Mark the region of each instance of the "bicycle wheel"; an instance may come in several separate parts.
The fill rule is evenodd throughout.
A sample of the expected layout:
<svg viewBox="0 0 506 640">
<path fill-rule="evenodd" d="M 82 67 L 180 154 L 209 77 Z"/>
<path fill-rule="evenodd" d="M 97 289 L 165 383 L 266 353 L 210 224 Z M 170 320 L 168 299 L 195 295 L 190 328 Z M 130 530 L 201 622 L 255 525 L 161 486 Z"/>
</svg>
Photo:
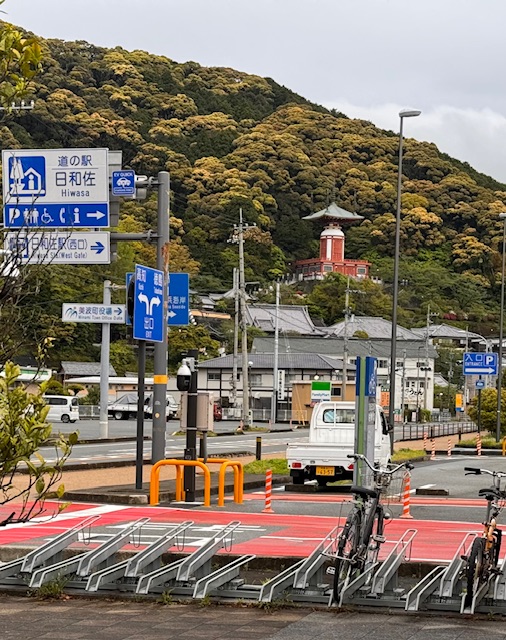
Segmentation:
<svg viewBox="0 0 506 640">
<path fill-rule="evenodd" d="M 474 595 L 482 580 L 484 568 L 484 562 L 485 538 L 476 538 L 473 542 L 469 556 L 466 573 L 467 581 L 467 589 L 465 601 L 465 606 L 470 606 Z"/>
<path fill-rule="evenodd" d="M 361 524 L 361 515 L 359 511 L 353 510 L 348 516 L 339 541 L 335 563 L 335 569 L 333 587 L 333 597 L 335 602 L 339 603 L 340 588 L 350 573 L 352 566 L 352 561 L 358 547 Z"/>
<path fill-rule="evenodd" d="M 383 537 L 384 525 L 383 513 L 379 508 L 375 513 L 369 538 L 367 544 L 367 549 L 365 558 L 364 569 L 366 571 L 377 562 L 378 557 L 381 544 L 381 540 Z"/>
</svg>

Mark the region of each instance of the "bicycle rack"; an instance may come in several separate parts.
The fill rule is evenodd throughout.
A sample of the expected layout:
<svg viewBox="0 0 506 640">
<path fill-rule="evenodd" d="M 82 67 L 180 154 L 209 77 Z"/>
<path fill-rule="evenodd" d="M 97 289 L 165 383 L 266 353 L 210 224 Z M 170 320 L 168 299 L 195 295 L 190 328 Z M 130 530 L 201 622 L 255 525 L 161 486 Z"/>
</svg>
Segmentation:
<svg viewBox="0 0 506 640">
<path fill-rule="evenodd" d="M 402 562 L 406 561 L 406 557 L 411 548 L 412 542 L 417 533 L 417 529 L 408 529 L 395 544 L 393 548 L 383 563 L 376 563 L 356 578 L 344 586 L 339 604 L 358 603 L 376 606 L 385 606 L 384 598 L 388 598 L 388 605 L 392 607 L 405 607 L 404 596 L 405 590 L 398 588 L 398 570 Z"/>
<path fill-rule="evenodd" d="M 142 518 L 132 523 L 123 530 L 96 548 L 80 554 L 73 558 L 33 571 L 29 586 L 35 588 L 54 578 L 68 576 L 73 576 L 66 584 L 67 587 L 82 588 L 94 569 L 103 569 L 113 564 L 115 555 L 130 539 L 132 535 L 147 522 L 150 518 Z"/>
<path fill-rule="evenodd" d="M 95 592 L 101 589 L 107 589 L 122 588 L 126 590 L 135 590 L 138 578 L 144 573 L 152 571 L 162 566 L 162 554 L 177 542 L 180 536 L 192 525 L 194 521 L 186 521 L 163 534 L 149 546 L 135 554 L 133 558 L 115 564 L 93 573 L 89 576 L 86 586 L 86 591 Z"/>
<path fill-rule="evenodd" d="M 4 584 L 26 586 L 30 578 L 30 574 L 33 574 L 35 570 L 48 565 L 53 562 L 62 562 L 62 551 L 71 544 L 78 540 L 79 535 L 82 530 L 97 520 L 101 516 L 90 516 L 82 522 L 30 552 L 22 557 L 7 563 L 0 565 L 0 581 Z"/>
<path fill-rule="evenodd" d="M 283 594 L 292 601 L 305 602 L 315 602 L 329 604 L 329 598 L 333 598 L 329 590 L 331 586 L 325 580 L 324 564 L 334 558 L 338 539 L 337 532 L 341 527 L 337 525 L 314 550 L 308 557 L 293 565 L 274 578 L 263 584 L 258 598 L 259 602 L 271 602 L 274 598 Z"/>
<path fill-rule="evenodd" d="M 412 589 L 407 593 L 405 611 L 419 611 L 423 604 L 423 609 L 454 610 L 457 605 L 457 599 L 461 596 L 455 596 L 454 592 L 460 589 L 461 576 L 466 563 L 467 553 L 476 535 L 475 533 L 467 533 L 451 561 L 447 567 L 441 566 L 436 567 Z"/>
<path fill-rule="evenodd" d="M 498 612 L 504 613 L 504 605 L 499 603 L 506 601 L 506 577 L 505 573 L 506 569 L 506 558 L 501 562 L 500 575 L 496 575 L 492 574 L 487 581 L 477 591 L 473 596 L 471 604 L 465 608 L 465 593 L 462 597 L 460 613 L 474 614 L 476 609 L 478 609 L 482 600 L 487 600 L 486 607 L 487 611 Z"/>
</svg>

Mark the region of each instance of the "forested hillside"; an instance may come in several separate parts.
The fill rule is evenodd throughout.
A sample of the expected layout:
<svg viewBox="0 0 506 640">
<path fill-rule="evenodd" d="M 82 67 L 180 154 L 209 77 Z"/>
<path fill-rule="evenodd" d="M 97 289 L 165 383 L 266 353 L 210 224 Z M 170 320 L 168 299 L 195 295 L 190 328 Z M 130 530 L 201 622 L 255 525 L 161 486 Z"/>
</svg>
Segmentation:
<svg viewBox="0 0 506 640">
<path fill-rule="evenodd" d="M 246 242 L 246 278 L 266 284 L 289 271 L 291 261 L 317 255 L 320 228 L 301 219 L 332 201 L 365 217 L 364 223 L 347 231 L 346 257 L 371 260 L 371 274 L 384 280 L 384 286 L 365 284 L 366 296 L 357 296 L 356 312 L 391 315 L 390 288 L 395 220 L 398 135 L 312 104 L 274 81 L 227 68 L 205 68 L 194 62 L 180 63 L 144 52 L 99 48 L 87 42 L 42 41 L 44 69 L 35 81 L 34 110 L 16 114 L 4 113 L 0 134 L 2 148 L 103 147 L 123 150 L 123 165 L 150 176 L 164 169 L 171 171 L 172 201 L 171 269 L 191 272 L 193 289 L 208 292 L 231 287 L 233 267 L 237 265 L 237 247 L 228 243 L 241 206 L 246 223 L 257 223 Z M 422 323 L 428 304 L 442 316 L 450 312 L 474 329 L 489 335 L 497 325 L 502 225 L 497 215 L 506 209 L 506 187 L 438 151 L 435 145 L 407 139 L 405 146 L 401 241 L 402 260 L 400 301 L 403 309 L 398 318 L 409 325 Z M 96 329 L 58 323 L 62 301 L 100 301 L 104 275 L 120 283 L 134 261 L 153 262 L 153 248 L 137 243 L 121 247 L 120 259 L 109 268 L 95 267 L 46 268 L 37 300 L 43 311 L 43 322 L 58 335 L 60 356 L 84 356 Z M 342 317 L 343 281 L 334 278 L 303 294 L 312 311 L 330 323 Z M 156 199 L 142 203 L 127 201 L 122 205 L 122 230 L 140 230 L 155 226 Z"/>
</svg>

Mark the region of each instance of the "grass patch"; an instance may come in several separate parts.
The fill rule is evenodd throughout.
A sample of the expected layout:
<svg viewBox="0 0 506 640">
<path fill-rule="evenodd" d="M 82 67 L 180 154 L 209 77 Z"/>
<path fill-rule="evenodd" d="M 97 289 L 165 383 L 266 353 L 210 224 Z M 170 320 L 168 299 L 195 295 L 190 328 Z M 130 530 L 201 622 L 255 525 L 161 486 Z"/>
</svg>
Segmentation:
<svg viewBox="0 0 506 640">
<path fill-rule="evenodd" d="M 483 437 L 482 440 L 482 448 L 493 449 L 502 449 L 502 441 L 498 443 L 494 437 Z M 471 440 L 463 440 L 456 445 L 463 448 L 469 448 L 476 449 L 477 439 L 475 438 Z"/>
<path fill-rule="evenodd" d="M 289 471 L 286 459 L 273 459 L 254 461 L 244 466 L 244 472 L 250 474 L 265 474 L 266 470 L 271 469 L 274 475 L 288 475 Z"/>
<path fill-rule="evenodd" d="M 396 451 L 392 454 L 392 462 L 398 464 L 405 461 L 419 460 L 425 458 L 426 454 L 423 450 L 417 450 L 404 448 Z"/>
</svg>

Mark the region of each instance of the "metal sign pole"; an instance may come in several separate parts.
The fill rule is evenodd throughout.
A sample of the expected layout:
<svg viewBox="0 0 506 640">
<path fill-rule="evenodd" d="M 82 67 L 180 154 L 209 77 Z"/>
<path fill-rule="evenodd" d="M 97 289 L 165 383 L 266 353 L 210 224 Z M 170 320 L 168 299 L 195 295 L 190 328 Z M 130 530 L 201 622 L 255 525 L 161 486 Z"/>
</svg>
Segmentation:
<svg viewBox="0 0 506 640">
<path fill-rule="evenodd" d="M 108 438 L 108 411 L 109 389 L 109 372 L 110 350 L 110 322 L 102 322 L 102 329 L 101 355 L 100 368 L 100 409 L 99 432 L 100 438 Z M 111 305 L 111 281 L 105 279 L 103 289 L 103 305 Z"/>
<path fill-rule="evenodd" d="M 136 473 L 135 488 L 138 490 L 142 489 L 143 475 L 143 455 L 144 433 L 144 413 L 145 391 L 145 378 L 146 356 L 146 340 L 138 340 L 138 391 L 137 414 L 136 449 Z"/>
</svg>

